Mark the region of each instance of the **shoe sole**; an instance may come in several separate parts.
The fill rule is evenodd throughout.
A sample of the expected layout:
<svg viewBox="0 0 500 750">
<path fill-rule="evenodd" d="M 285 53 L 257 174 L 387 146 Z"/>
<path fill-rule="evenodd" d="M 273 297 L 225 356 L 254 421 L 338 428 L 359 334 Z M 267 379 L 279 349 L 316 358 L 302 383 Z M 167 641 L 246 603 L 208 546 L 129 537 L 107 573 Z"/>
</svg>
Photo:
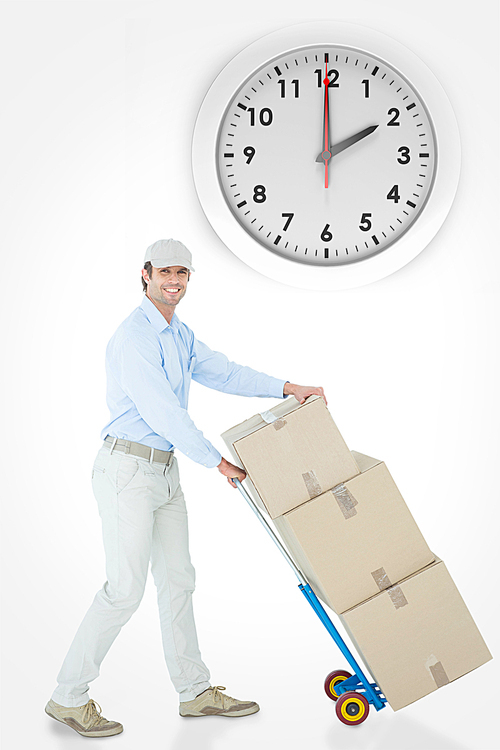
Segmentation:
<svg viewBox="0 0 500 750">
<path fill-rule="evenodd" d="M 101 737 L 113 736 L 123 732 L 123 726 L 119 729 L 106 730 L 99 732 L 80 732 L 77 728 L 73 726 L 64 719 L 58 717 L 51 713 L 45 708 L 45 713 L 52 718 L 59 722 L 64 724 L 79 734 L 80 736 L 96 738 Z"/>
<path fill-rule="evenodd" d="M 180 716 L 184 718 L 196 718 L 200 717 L 221 716 L 230 718 L 233 717 L 235 718 L 255 714 L 261 709 L 257 706 L 256 708 L 252 709 L 246 709 L 238 712 L 234 711 L 229 713 L 222 711 L 218 713 L 214 713 L 206 714 L 198 712 L 188 713 L 183 714 L 179 713 Z"/>
</svg>

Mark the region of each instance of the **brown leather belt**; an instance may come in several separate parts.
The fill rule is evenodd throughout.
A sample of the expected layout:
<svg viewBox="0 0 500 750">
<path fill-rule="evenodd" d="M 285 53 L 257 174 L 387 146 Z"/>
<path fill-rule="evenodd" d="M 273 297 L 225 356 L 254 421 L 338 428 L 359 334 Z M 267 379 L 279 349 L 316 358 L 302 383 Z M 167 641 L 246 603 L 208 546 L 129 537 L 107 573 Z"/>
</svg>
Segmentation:
<svg viewBox="0 0 500 750">
<path fill-rule="evenodd" d="M 173 458 L 173 451 L 168 452 L 152 448 L 143 444 L 127 440 L 114 438 L 108 435 L 105 439 L 104 443 L 110 445 L 114 451 L 120 451 L 130 455 L 146 459 L 151 462 L 160 463 L 169 465 Z"/>
</svg>

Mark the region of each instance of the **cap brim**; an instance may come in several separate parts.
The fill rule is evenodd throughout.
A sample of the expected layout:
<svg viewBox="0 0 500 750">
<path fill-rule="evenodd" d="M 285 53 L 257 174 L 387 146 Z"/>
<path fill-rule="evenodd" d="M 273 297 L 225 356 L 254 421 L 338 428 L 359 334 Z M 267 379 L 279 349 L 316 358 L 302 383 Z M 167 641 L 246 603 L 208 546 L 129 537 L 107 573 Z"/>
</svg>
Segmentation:
<svg viewBox="0 0 500 750">
<path fill-rule="evenodd" d="M 188 269 L 189 271 L 194 272 L 195 270 L 193 266 L 187 264 L 185 259 L 172 257 L 167 259 L 155 259 L 150 261 L 153 267 L 158 268 L 162 268 L 174 266 L 180 266 Z"/>
</svg>

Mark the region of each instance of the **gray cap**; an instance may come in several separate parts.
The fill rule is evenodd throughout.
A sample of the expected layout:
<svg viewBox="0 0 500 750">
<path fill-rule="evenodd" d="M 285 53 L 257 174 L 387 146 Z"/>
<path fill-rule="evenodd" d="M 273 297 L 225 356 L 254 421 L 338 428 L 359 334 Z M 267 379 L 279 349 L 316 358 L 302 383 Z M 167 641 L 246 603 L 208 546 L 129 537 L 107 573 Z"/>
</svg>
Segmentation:
<svg viewBox="0 0 500 750">
<path fill-rule="evenodd" d="M 156 268 L 164 268 L 170 266 L 181 266 L 186 268 L 191 271 L 195 270 L 192 265 L 192 255 L 185 245 L 178 241 L 173 239 L 163 239 L 155 242 L 147 248 L 144 260 L 144 264 L 148 261 Z"/>
</svg>

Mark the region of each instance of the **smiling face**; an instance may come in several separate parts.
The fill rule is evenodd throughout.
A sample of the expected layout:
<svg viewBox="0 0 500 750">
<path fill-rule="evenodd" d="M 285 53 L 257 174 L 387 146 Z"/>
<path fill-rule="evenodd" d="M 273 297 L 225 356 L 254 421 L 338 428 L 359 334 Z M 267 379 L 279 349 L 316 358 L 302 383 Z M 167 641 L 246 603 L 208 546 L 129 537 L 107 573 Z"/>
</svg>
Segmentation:
<svg viewBox="0 0 500 750">
<path fill-rule="evenodd" d="M 182 266 L 169 266 L 171 267 L 159 268 L 152 267 L 150 277 L 145 269 L 142 270 L 142 276 L 147 285 L 147 290 L 146 295 L 162 313 L 170 324 L 176 306 L 186 293 L 190 274 L 189 270 Z"/>
</svg>

